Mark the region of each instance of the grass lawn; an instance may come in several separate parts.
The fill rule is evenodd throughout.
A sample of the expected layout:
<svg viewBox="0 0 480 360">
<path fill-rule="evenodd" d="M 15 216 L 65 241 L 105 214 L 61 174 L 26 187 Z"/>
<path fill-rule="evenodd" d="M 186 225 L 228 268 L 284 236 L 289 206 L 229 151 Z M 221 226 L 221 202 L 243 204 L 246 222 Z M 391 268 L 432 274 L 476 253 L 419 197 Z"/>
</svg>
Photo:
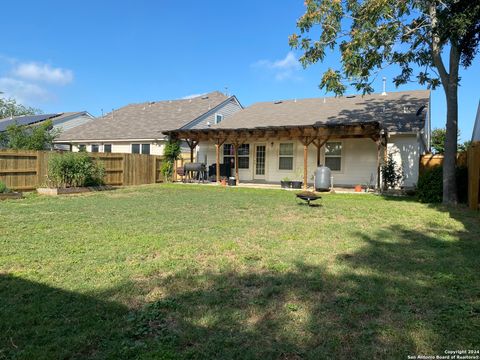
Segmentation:
<svg viewBox="0 0 480 360">
<path fill-rule="evenodd" d="M 441 355 L 447 350 L 480 349 L 480 215 L 463 209 L 436 208 L 406 200 L 357 195 L 324 195 L 319 208 L 299 205 L 291 192 L 271 190 L 233 189 L 190 185 L 156 185 L 70 197 L 48 198 L 31 195 L 25 200 L 0 202 L 0 359 L 132 358 L 149 359 L 313 359 L 330 358 L 357 359 L 390 358 L 406 359 L 408 355 Z"/>
</svg>

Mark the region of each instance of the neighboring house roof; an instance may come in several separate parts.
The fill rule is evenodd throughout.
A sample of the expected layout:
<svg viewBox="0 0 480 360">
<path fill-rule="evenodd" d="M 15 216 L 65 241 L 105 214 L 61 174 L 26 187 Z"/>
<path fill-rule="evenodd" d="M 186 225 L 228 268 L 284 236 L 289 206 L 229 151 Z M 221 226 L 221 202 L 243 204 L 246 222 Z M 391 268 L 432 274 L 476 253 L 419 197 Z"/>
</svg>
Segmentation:
<svg viewBox="0 0 480 360">
<path fill-rule="evenodd" d="M 425 128 L 425 115 L 428 110 L 430 91 L 416 91 L 392 92 L 386 95 L 376 94 L 339 97 L 316 98 L 256 103 L 234 114 L 217 125 L 212 126 L 212 129 L 248 129 L 284 126 L 309 126 L 336 125 L 375 122 L 379 122 L 382 126 L 390 132 L 415 132 Z"/>
<path fill-rule="evenodd" d="M 480 100 L 478 105 L 476 118 L 472 135 L 472 142 L 476 141 L 480 141 Z"/>
<path fill-rule="evenodd" d="M 174 128 L 181 128 L 191 123 L 198 118 L 229 101 L 236 100 L 234 96 L 229 97 L 216 91 L 189 99 L 159 101 L 128 105 L 116 110 L 93 122 L 82 125 L 61 134 L 56 141 L 58 142 L 91 140 L 96 141 L 100 140 L 159 139 L 164 138 L 163 131 Z"/>
<path fill-rule="evenodd" d="M 29 115 L 19 116 L 6 118 L 0 120 L 0 131 L 5 131 L 7 127 L 14 124 L 23 125 L 32 125 L 41 123 L 48 120 L 52 120 L 53 124 L 61 121 L 66 119 L 66 118 L 84 115 L 87 114 L 91 116 L 87 111 L 83 111 L 81 112 L 73 112 L 57 113 L 49 114 Z"/>
</svg>

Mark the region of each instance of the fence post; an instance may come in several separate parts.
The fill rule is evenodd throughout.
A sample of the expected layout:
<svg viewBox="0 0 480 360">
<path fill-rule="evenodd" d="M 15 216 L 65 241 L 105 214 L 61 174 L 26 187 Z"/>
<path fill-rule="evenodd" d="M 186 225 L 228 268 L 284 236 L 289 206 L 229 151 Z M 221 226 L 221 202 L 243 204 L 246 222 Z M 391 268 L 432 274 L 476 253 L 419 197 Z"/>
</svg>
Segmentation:
<svg viewBox="0 0 480 360">
<path fill-rule="evenodd" d="M 41 153 L 40 151 L 36 151 L 36 156 L 35 161 L 36 161 L 35 165 L 37 180 L 37 187 L 40 187 L 41 185 L 42 178 L 41 163 L 43 162 L 41 158 Z"/>
</svg>

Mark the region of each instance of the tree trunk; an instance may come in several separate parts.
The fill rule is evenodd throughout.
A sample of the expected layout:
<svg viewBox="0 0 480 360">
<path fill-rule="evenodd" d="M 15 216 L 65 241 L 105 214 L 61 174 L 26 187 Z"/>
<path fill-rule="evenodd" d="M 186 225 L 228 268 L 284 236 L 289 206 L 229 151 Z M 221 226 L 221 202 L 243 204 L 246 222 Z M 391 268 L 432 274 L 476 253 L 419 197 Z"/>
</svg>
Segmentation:
<svg viewBox="0 0 480 360">
<path fill-rule="evenodd" d="M 456 172 L 457 142 L 458 126 L 458 97 L 457 99 L 458 88 L 457 84 L 453 83 L 448 85 L 445 89 L 447 108 L 446 133 L 444 158 L 443 167 L 443 203 L 446 204 L 453 205 L 457 203 Z"/>
<path fill-rule="evenodd" d="M 456 43 L 450 40 L 449 69 L 448 73 L 441 56 L 441 52 L 443 46 L 437 33 L 436 28 L 438 22 L 436 6 L 436 1 L 431 1 L 429 7 L 429 13 L 431 21 L 432 32 L 431 49 L 433 64 L 437 68 L 446 97 L 447 109 L 446 130 L 445 149 L 443 167 L 443 204 L 455 205 L 457 202 L 456 179 L 455 175 L 456 169 L 457 140 L 458 132 L 458 78 L 460 55 Z"/>
</svg>

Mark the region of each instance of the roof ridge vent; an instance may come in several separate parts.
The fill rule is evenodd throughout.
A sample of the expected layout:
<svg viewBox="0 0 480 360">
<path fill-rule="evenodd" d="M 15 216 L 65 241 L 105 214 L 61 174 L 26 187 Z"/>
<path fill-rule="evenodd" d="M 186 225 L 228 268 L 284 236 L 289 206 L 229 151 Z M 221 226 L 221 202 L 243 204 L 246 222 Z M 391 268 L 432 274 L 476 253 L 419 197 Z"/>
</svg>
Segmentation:
<svg viewBox="0 0 480 360">
<path fill-rule="evenodd" d="M 209 98 L 209 96 L 205 95 L 206 96 L 202 96 L 201 99 L 204 100 Z"/>
<path fill-rule="evenodd" d="M 357 96 L 353 94 L 352 95 L 348 95 L 345 97 L 351 99 L 349 98 L 354 98 Z"/>
<path fill-rule="evenodd" d="M 280 104 L 284 102 L 282 100 L 278 100 L 273 102 L 275 103 L 273 104 Z"/>
</svg>

